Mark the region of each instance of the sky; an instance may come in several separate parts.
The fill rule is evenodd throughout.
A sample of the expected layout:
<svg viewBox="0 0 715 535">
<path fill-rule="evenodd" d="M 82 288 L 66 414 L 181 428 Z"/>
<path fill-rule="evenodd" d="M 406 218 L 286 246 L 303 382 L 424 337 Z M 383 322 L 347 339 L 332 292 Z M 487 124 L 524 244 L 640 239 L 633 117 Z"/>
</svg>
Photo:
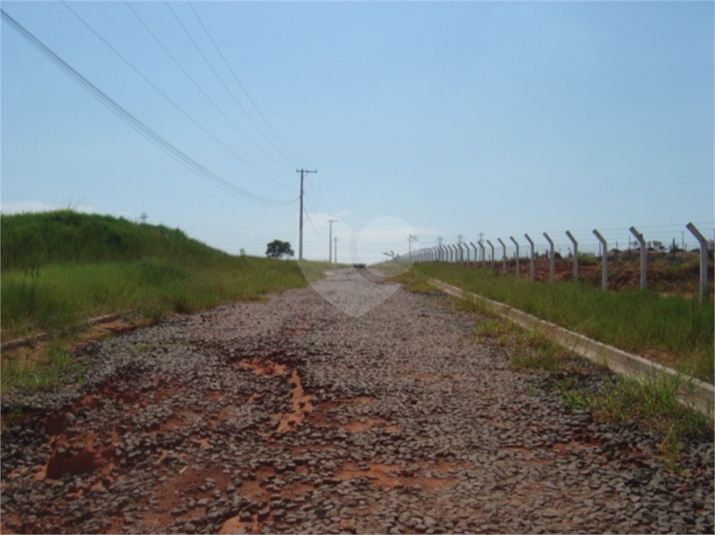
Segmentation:
<svg viewBox="0 0 715 535">
<path fill-rule="evenodd" d="M 289 241 L 298 255 L 300 169 L 315 170 L 304 177 L 304 258 L 328 260 L 330 219 L 339 262 L 374 262 L 414 249 L 459 241 L 496 240 L 516 237 L 525 255 L 528 233 L 542 252 L 547 249 L 546 231 L 563 254 L 569 250 L 568 229 L 578 239 L 580 251 L 598 248 L 592 229 L 599 229 L 611 246 L 627 247 L 632 225 L 648 239 L 697 246 L 685 225 L 692 221 L 709 239 L 714 233 L 714 2 L 202 2 L 2 2 L 1 9 L 60 59 L 53 62 L 4 19 L 1 28 L 1 197 L 3 213 L 66 208 L 112 215 L 180 229 L 200 241 L 233 254 L 264 255 L 268 241 Z"/>
</svg>

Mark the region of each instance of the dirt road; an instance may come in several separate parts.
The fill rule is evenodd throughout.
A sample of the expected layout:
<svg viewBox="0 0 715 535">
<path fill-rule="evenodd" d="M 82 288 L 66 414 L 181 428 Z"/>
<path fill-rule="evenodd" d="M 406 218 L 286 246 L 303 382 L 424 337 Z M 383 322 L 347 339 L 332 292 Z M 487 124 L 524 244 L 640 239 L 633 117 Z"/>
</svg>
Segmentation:
<svg viewBox="0 0 715 535">
<path fill-rule="evenodd" d="M 542 388 L 540 376 L 511 370 L 500 349 L 477 343 L 471 333 L 476 318 L 456 312 L 447 297 L 415 295 L 398 290 L 377 307 L 364 311 L 392 292 L 385 284 L 368 284 L 354 269 L 336 272 L 313 288 L 288 291 L 271 297 L 267 303 L 238 303 L 86 345 L 80 355 L 90 367 L 85 384 L 50 393 L 27 395 L 4 393 L 4 406 L 13 401 L 33 410 L 29 419 L 2 432 L 2 532 L 181 532 L 185 533 L 282 532 L 433 533 L 456 532 L 713 532 L 713 443 L 688 444 L 685 470 L 675 474 L 658 455 L 658 438 L 645 429 L 594 422 L 588 412 L 569 412 L 557 393 Z M 361 314 L 345 314 L 324 299 L 324 294 L 347 304 Z"/>
</svg>

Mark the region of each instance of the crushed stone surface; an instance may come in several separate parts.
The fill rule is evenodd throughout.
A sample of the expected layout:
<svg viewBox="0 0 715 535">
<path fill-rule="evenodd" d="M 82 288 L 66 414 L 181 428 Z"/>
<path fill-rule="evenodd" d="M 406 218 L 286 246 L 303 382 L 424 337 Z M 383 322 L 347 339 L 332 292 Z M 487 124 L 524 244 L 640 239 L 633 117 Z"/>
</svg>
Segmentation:
<svg viewBox="0 0 715 535">
<path fill-rule="evenodd" d="M 100 533 L 597 533 L 713 533 L 713 442 L 686 443 L 681 471 L 670 470 L 658 447 L 662 437 L 644 427 L 597 422 L 588 411 L 569 410 L 557 391 L 543 387 L 543 375 L 511 369 L 505 351 L 476 339 L 472 331 L 479 317 L 456 311 L 448 297 L 388 290 L 387 283 L 369 282 L 356 269 L 337 270 L 313 287 L 274 294 L 265 302 L 236 303 L 85 345 L 76 353 L 88 366 L 83 384 L 41 393 L 3 392 L 3 408 L 20 404 L 30 416 L 2 431 L 1 532 Z M 353 311 L 347 314 L 323 298 L 327 294 Z M 582 379 L 598 384 L 600 371 Z"/>
</svg>

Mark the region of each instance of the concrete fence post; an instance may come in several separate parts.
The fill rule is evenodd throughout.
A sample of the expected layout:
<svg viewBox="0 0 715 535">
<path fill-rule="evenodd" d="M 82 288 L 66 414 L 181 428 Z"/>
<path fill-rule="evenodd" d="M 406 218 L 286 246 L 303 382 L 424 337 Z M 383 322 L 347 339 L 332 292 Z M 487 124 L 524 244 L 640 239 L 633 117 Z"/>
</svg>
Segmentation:
<svg viewBox="0 0 715 535">
<path fill-rule="evenodd" d="M 491 264 L 493 270 L 495 266 L 495 250 L 494 246 L 490 240 L 487 240 L 488 245 L 490 246 L 491 252 Z"/>
<path fill-rule="evenodd" d="M 516 250 L 516 276 L 518 279 L 519 275 L 519 245 L 517 241 L 515 240 L 513 236 L 509 237 L 514 244 L 515 244 Z"/>
<path fill-rule="evenodd" d="M 607 268 L 608 260 L 608 249 L 607 242 L 599 232 L 598 230 L 594 229 L 593 233 L 597 238 L 601 244 L 602 248 L 602 289 L 607 291 L 608 266 Z"/>
<path fill-rule="evenodd" d="M 525 236 L 530 245 L 530 276 L 531 282 L 535 282 L 535 255 L 534 242 L 527 233 Z"/>
<path fill-rule="evenodd" d="M 645 290 L 647 285 L 646 282 L 646 273 L 647 255 L 646 244 L 644 239 L 643 234 L 639 233 L 636 228 L 632 226 L 629 230 L 636 238 L 640 245 L 640 286 L 641 290 Z"/>
<path fill-rule="evenodd" d="M 566 234 L 568 238 L 569 238 L 573 245 L 573 274 L 574 282 L 578 281 L 578 245 L 576 240 L 571 233 L 567 229 Z"/>
<path fill-rule="evenodd" d="M 485 248 L 483 243 L 484 242 L 480 240 L 478 243 L 481 250 L 482 262 L 482 267 L 486 267 L 486 259 Z"/>
<path fill-rule="evenodd" d="M 549 281 L 552 282 L 554 281 L 554 264 L 555 258 L 554 247 L 554 243 L 547 233 L 545 231 L 543 234 L 550 246 L 549 253 L 550 275 Z"/>
<path fill-rule="evenodd" d="M 478 264 L 478 250 L 476 245 L 472 242 L 470 242 L 470 244 L 474 250 L 474 262 L 475 266 L 474 267 L 476 268 Z"/>
<path fill-rule="evenodd" d="M 708 284 L 707 261 L 707 250 L 708 252 L 707 241 L 705 238 L 691 222 L 686 225 L 687 229 L 693 234 L 700 244 L 700 299 L 703 303 L 708 301 Z"/>
<path fill-rule="evenodd" d="M 507 263 L 506 246 L 504 242 L 503 242 L 501 238 L 498 238 L 499 243 L 502 245 L 503 251 L 503 256 L 502 260 L 503 266 L 503 272 L 507 272 L 507 268 L 506 261 Z"/>
</svg>

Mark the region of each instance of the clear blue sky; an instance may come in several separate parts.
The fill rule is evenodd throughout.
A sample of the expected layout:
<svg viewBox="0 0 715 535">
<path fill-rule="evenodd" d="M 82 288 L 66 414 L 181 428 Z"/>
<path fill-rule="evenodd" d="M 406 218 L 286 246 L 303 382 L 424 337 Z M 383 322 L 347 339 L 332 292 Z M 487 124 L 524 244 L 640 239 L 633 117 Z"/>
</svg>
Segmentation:
<svg viewBox="0 0 715 535">
<path fill-rule="evenodd" d="M 144 211 L 149 222 L 184 229 L 190 236 L 232 253 L 264 254 L 266 243 L 276 238 L 290 241 L 297 253 L 299 168 L 319 170 L 306 178 L 305 257 L 328 259 L 328 218 L 337 219 L 338 259 L 347 262 L 351 240 L 362 262 L 378 261 L 386 251 L 407 252 L 409 234 L 419 235 L 417 246 L 433 246 L 440 235 L 449 244 L 462 234 L 467 241 L 517 237 L 526 250 L 525 232 L 544 250 L 543 231 L 551 232 L 559 248 L 567 249 L 566 229 L 583 241 L 582 249 L 595 245 L 594 227 L 623 249 L 633 224 L 649 239 L 683 239 L 695 246 L 684 225 L 692 220 L 710 237 L 713 230 L 714 21 L 713 2 L 373 2 L 349 3 L 207 2 L 131 2 L 134 12 L 123 2 L 72 2 L 67 4 L 127 61 L 120 58 L 61 2 L 4 2 L 3 9 L 81 74 L 154 132 L 222 179 L 255 196 L 288 204 L 268 204 L 217 188 L 207 177 L 199 177 L 131 128 L 22 38 L 6 21 L 2 23 L 2 209 L 5 213 L 67 206 L 137 220 Z M 134 11 L 178 62 L 179 67 L 139 21 Z M 176 18 L 177 16 L 218 75 L 214 74 Z"/>
</svg>

